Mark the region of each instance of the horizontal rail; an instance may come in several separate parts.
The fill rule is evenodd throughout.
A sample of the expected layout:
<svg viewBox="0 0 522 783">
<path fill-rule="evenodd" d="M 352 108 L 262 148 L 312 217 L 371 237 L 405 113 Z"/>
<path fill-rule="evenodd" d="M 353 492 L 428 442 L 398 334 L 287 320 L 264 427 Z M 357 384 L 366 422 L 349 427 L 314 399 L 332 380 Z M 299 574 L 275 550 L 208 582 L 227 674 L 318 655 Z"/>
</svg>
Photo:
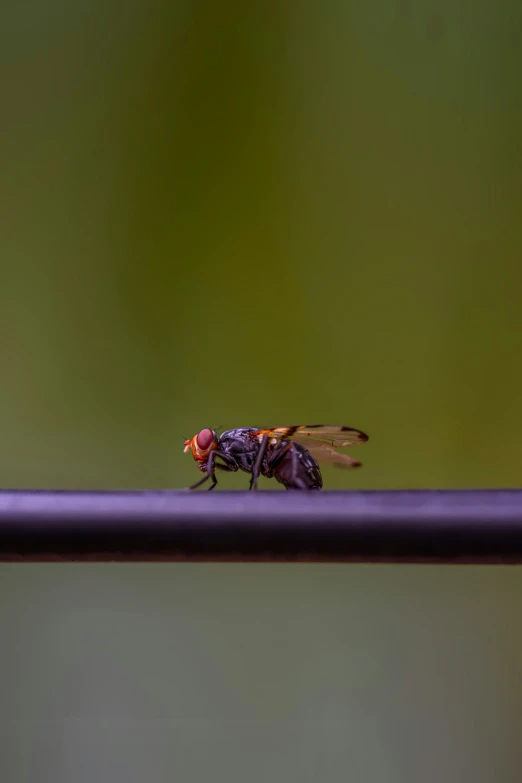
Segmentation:
<svg viewBox="0 0 522 783">
<path fill-rule="evenodd" d="M 132 492 L 0 491 L 0 561 L 230 561 L 516 563 L 522 563 L 522 490 L 455 490 L 288 492 L 236 492 L 138 491 Z"/>
</svg>

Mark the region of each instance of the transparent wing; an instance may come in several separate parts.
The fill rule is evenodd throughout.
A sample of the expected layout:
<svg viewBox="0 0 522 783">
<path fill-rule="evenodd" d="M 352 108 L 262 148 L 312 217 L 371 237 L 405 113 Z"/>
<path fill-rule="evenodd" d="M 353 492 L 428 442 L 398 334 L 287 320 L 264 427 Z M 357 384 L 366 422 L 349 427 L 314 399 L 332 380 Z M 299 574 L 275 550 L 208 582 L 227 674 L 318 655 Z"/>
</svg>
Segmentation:
<svg viewBox="0 0 522 783">
<path fill-rule="evenodd" d="M 349 455 L 338 452 L 335 448 L 329 445 L 308 440 L 303 442 L 296 438 L 296 442 L 301 442 L 317 459 L 321 463 L 326 463 L 346 468 L 353 468 L 361 466 L 361 462 L 350 457 Z"/>
<path fill-rule="evenodd" d="M 335 448 L 339 448 L 364 443 L 368 440 L 368 436 L 361 431 L 344 425 L 297 425 L 285 427 L 265 428 L 258 429 L 260 434 L 269 434 L 271 437 L 283 439 L 293 439 L 300 442 L 307 447 L 311 449 L 311 444 L 316 443 Z"/>
</svg>

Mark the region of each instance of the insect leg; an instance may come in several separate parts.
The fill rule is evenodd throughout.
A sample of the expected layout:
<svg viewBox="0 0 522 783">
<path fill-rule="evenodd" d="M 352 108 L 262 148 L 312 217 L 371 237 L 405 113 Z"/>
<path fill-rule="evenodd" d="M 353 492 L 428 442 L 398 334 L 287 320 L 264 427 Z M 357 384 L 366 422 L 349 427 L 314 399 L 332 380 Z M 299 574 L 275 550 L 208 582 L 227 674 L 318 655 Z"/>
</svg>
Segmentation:
<svg viewBox="0 0 522 783">
<path fill-rule="evenodd" d="M 217 484 L 218 483 L 214 472 L 211 477 L 212 483 L 208 490 L 209 491 L 213 490 Z"/>
<path fill-rule="evenodd" d="M 303 490 L 307 489 L 305 482 L 300 479 L 297 474 L 298 470 L 298 458 L 297 453 L 294 449 L 292 452 L 292 480 L 296 488 Z"/>
<path fill-rule="evenodd" d="M 276 469 L 288 452 L 292 447 L 293 443 L 288 443 L 273 459 L 269 464 L 270 472 L 270 478 L 273 474 L 273 471 Z"/>
<path fill-rule="evenodd" d="M 190 490 L 194 490 L 200 486 L 211 478 L 211 474 L 206 473 L 204 477 L 194 484 L 189 487 Z"/>
<path fill-rule="evenodd" d="M 258 454 L 255 461 L 252 471 L 252 476 L 249 489 L 252 490 L 257 490 L 257 481 L 260 473 L 260 469 L 262 464 L 263 459 L 266 453 L 268 442 L 268 436 L 269 435 L 265 434 L 262 439 Z"/>
<path fill-rule="evenodd" d="M 297 453 L 294 449 L 292 452 L 292 479 L 294 484 L 297 478 L 298 462 Z"/>
<path fill-rule="evenodd" d="M 238 464 L 234 457 L 229 454 L 216 450 L 212 451 L 213 463 L 214 467 L 227 472 L 236 472 L 239 468 Z M 216 457 L 222 460 L 224 464 L 216 462 Z"/>
<path fill-rule="evenodd" d="M 209 487 L 209 491 L 213 489 L 218 484 L 215 474 L 215 468 L 229 472 L 236 472 L 238 468 L 236 461 L 231 456 L 221 452 L 214 450 L 210 454 L 207 465 L 206 473 L 204 477 L 189 488 L 192 490 L 197 488 L 210 479 L 212 479 L 212 485 Z M 215 457 L 219 457 L 225 463 L 222 464 L 215 462 Z"/>
</svg>

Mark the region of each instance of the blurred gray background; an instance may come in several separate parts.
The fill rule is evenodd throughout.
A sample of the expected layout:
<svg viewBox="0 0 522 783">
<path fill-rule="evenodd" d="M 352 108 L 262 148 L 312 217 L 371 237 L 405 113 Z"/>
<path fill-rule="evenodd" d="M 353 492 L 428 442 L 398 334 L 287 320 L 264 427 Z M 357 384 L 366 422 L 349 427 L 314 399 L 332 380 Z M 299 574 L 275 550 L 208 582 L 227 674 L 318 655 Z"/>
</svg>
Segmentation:
<svg viewBox="0 0 522 783">
<path fill-rule="evenodd" d="M 357 473 L 324 470 L 326 488 L 519 486 L 521 461 L 522 209 L 522 6 L 512 0 L 464 2 L 240 2 L 111 0 L 66 2 L 8 4 L 0 10 L 0 76 L 2 92 L 0 217 L 1 483 L 4 487 L 121 488 L 185 487 L 199 475 L 182 442 L 203 427 L 338 421 L 369 432 L 371 442 L 352 452 L 365 463 Z M 1 781 L 323 780 L 390 781 L 519 781 L 522 720 L 520 574 L 519 569 L 321 566 L 4 566 L 0 568 L 2 716 L 0 723 Z M 224 476 L 222 487 L 246 488 L 247 476 Z"/>
</svg>

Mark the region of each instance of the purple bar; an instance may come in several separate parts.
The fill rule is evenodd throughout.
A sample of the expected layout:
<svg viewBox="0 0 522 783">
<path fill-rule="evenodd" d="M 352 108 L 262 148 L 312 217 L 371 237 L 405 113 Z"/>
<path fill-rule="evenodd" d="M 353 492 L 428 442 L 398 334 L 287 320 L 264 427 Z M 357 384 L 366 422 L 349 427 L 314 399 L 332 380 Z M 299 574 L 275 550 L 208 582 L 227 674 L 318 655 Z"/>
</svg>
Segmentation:
<svg viewBox="0 0 522 783">
<path fill-rule="evenodd" d="M 503 563 L 522 563 L 522 490 L 449 490 L 304 492 L 150 491 L 118 492 L 0 491 L 0 561 L 233 561 Z"/>
</svg>

